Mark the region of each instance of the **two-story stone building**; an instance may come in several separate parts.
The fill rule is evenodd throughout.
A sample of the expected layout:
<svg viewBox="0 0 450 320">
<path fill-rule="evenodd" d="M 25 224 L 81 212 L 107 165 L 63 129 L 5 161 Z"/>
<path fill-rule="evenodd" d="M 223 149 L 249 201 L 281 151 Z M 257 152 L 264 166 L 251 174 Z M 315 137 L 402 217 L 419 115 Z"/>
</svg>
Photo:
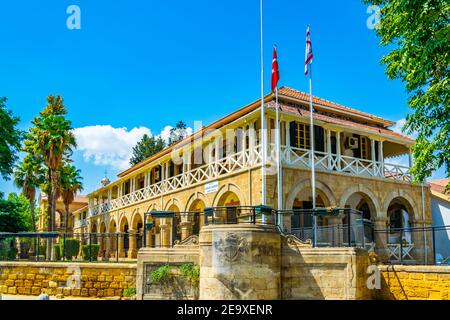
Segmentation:
<svg viewBox="0 0 450 320">
<path fill-rule="evenodd" d="M 275 145 L 275 98 L 273 94 L 265 96 L 265 115 L 269 130 L 264 132 L 261 128 L 261 100 L 255 101 L 205 127 L 183 140 L 119 174 L 118 179 L 96 190 L 88 195 L 89 206 L 75 212 L 75 231 L 102 233 L 124 233 L 128 235 L 127 240 L 122 237 L 118 243 L 107 240 L 101 243 L 108 256 L 112 256 L 117 248 L 120 257 L 135 258 L 141 242 L 136 240 L 136 234 L 143 231 L 144 213 L 154 211 L 170 211 L 176 213 L 176 219 L 162 218 L 153 219 L 154 228 L 148 234 L 152 245 L 170 246 L 172 239 L 185 239 L 194 233 L 198 233 L 203 224 L 202 210 L 207 207 L 230 206 L 254 206 L 262 203 L 262 134 L 266 134 L 268 143 L 268 163 L 266 181 L 266 205 L 277 208 L 277 177 L 274 163 Z M 315 149 L 314 153 L 316 173 L 317 205 L 325 207 L 332 206 L 355 209 L 362 212 L 364 218 L 373 222 L 376 229 L 423 226 L 431 226 L 430 196 L 429 189 L 412 183 L 409 166 L 400 165 L 395 157 L 409 154 L 414 140 L 389 129 L 394 123 L 384 119 L 319 98 L 314 98 Z M 281 128 L 281 158 L 283 177 L 283 209 L 312 208 L 310 173 L 311 162 L 309 114 L 309 95 L 283 86 L 279 91 L 279 100 Z M 430 252 L 430 240 L 416 232 L 409 239 L 410 253 L 418 259 L 424 255 L 424 242 Z M 321 225 L 343 224 L 345 217 L 339 216 L 320 220 Z M 387 248 L 389 240 L 387 235 L 376 237 L 377 247 Z M 311 221 L 284 221 L 285 228 L 292 228 L 292 223 L 306 225 Z M 198 214 L 185 215 L 181 212 L 198 212 Z"/>
</svg>

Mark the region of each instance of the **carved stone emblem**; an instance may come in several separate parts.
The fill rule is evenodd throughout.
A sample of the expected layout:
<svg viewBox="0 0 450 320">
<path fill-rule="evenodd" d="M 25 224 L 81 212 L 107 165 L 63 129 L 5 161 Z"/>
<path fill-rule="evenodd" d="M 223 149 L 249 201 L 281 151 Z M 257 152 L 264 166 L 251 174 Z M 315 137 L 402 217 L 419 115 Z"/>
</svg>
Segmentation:
<svg viewBox="0 0 450 320">
<path fill-rule="evenodd" d="M 192 235 L 187 238 L 181 241 L 180 240 L 176 240 L 174 243 L 174 246 L 190 246 L 199 245 L 199 237 L 196 235 Z"/>
<path fill-rule="evenodd" d="M 226 237 L 219 240 L 214 243 L 214 247 L 216 251 L 220 254 L 221 258 L 229 262 L 233 262 L 239 259 L 242 254 L 249 252 L 249 245 L 246 239 L 239 236 L 233 233 L 228 233 Z"/>
<path fill-rule="evenodd" d="M 302 248 L 311 248 L 312 246 L 312 241 L 313 240 L 309 239 L 305 241 L 300 240 L 300 239 L 293 235 L 288 235 L 285 237 L 286 241 L 286 242 L 289 247 L 290 248 L 297 251 Z"/>
</svg>

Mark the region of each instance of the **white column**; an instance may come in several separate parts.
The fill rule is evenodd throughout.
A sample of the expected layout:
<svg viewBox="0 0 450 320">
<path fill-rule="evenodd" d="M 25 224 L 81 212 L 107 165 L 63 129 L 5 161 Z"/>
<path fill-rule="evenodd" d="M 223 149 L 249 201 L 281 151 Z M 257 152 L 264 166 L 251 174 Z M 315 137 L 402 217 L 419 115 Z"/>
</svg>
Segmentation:
<svg viewBox="0 0 450 320">
<path fill-rule="evenodd" d="M 328 163 L 328 170 L 332 170 L 332 160 L 331 143 L 331 131 L 330 129 L 326 129 L 327 135 L 327 145 Z"/>
<path fill-rule="evenodd" d="M 340 171 L 341 171 L 341 150 L 340 135 L 340 131 L 336 131 L 336 144 L 337 162 L 337 170 Z"/>
<path fill-rule="evenodd" d="M 371 144 L 371 157 L 373 168 L 373 176 L 377 176 L 377 167 L 375 151 L 375 140 L 371 137 L 370 136 Z"/>
<path fill-rule="evenodd" d="M 381 164 L 380 175 L 382 177 L 384 177 L 384 161 L 383 144 L 383 140 L 380 140 L 379 143 L 379 160 Z"/>
<path fill-rule="evenodd" d="M 253 164 L 255 158 L 254 153 L 255 155 L 255 132 L 254 123 L 251 123 L 249 127 L 249 140 L 250 162 Z"/>
</svg>

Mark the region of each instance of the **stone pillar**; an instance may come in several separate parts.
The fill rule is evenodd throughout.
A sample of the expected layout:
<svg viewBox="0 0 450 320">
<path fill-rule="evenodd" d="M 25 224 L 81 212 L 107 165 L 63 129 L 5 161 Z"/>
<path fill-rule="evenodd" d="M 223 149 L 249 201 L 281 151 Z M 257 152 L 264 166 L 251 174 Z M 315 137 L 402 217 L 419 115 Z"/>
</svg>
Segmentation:
<svg viewBox="0 0 450 320">
<path fill-rule="evenodd" d="M 180 225 L 181 229 L 181 241 L 185 240 L 187 238 L 191 235 L 192 235 L 192 222 L 190 221 L 184 221 L 183 223 L 182 221 Z"/>
<path fill-rule="evenodd" d="M 152 231 L 153 230 L 149 229 L 147 230 L 146 231 L 146 235 L 145 233 L 146 241 L 146 246 L 147 248 L 151 248 L 153 246 Z"/>
<path fill-rule="evenodd" d="M 118 238 L 118 254 L 119 258 L 125 258 L 126 254 L 125 256 L 124 244 L 125 234 L 120 234 L 116 235 L 120 238 Z"/>
<path fill-rule="evenodd" d="M 129 230 L 129 243 L 128 258 L 135 259 L 137 256 L 137 246 L 136 235 L 136 231 L 134 230 Z"/>
<path fill-rule="evenodd" d="M 161 247 L 171 247 L 171 238 L 170 240 L 171 234 L 170 229 L 170 225 L 169 225 L 165 223 L 167 222 L 163 221 L 161 225 L 160 226 Z"/>
<path fill-rule="evenodd" d="M 103 256 L 103 250 L 105 249 L 104 247 L 104 243 L 103 245 L 104 238 L 102 233 L 101 232 L 98 236 L 99 252 L 99 257 L 102 258 L 103 258 L 104 254 Z"/>
<path fill-rule="evenodd" d="M 389 252 L 387 246 L 387 242 L 389 234 L 385 232 L 381 232 L 379 233 L 375 233 L 374 236 L 375 238 L 376 252 L 379 257 L 380 261 L 386 262 L 389 258 Z M 388 218 L 386 217 L 381 217 L 377 218 L 372 218 L 371 220 L 373 223 L 373 228 L 376 230 L 387 230 L 387 226 Z"/>
<path fill-rule="evenodd" d="M 107 234 L 107 236 L 105 238 L 106 243 L 105 256 L 108 260 L 109 259 L 111 254 L 111 234 Z"/>
<path fill-rule="evenodd" d="M 332 235 L 330 238 L 332 241 L 332 247 L 342 247 L 343 242 L 344 238 L 344 235 L 342 231 L 342 227 L 340 230 L 339 226 L 342 226 L 345 216 L 345 214 L 339 214 L 338 216 L 326 217 L 326 219 L 328 222 L 328 227 L 333 227 L 330 231 Z"/>
<path fill-rule="evenodd" d="M 276 300 L 281 298 L 281 236 L 274 226 L 241 224 L 239 225 L 217 225 L 205 226 L 200 233 L 200 269 L 201 269 L 199 290 L 201 299 L 224 300 Z"/>
</svg>

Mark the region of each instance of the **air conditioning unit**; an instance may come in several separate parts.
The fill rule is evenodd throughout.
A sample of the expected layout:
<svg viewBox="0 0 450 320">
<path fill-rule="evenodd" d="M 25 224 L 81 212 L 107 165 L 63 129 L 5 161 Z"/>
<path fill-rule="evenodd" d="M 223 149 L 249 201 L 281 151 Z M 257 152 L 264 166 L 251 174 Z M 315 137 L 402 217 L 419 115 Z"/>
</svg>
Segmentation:
<svg viewBox="0 0 450 320">
<path fill-rule="evenodd" d="M 349 149 L 357 149 L 359 144 L 359 139 L 355 137 L 348 137 L 346 143 L 346 147 Z"/>
</svg>

